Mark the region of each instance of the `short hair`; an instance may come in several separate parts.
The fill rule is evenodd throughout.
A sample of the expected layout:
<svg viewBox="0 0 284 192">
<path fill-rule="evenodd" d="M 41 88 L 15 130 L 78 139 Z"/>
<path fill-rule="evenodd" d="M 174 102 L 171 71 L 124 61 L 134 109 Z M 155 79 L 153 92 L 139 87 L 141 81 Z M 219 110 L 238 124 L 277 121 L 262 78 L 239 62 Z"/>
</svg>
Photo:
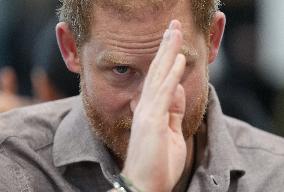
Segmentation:
<svg viewBox="0 0 284 192">
<path fill-rule="evenodd" d="M 67 23 L 71 29 L 75 37 L 76 43 L 79 48 L 88 40 L 90 33 L 90 26 L 93 20 L 94 20 L 92 12 L 95 5 L 106 7 L 110 6 L 115 7 L 116 10 L 120 10 L 124 12 L 129 8 L 131 4 L 137 4 L 151 5 L 156 8 L 163 4 L 164 0 L 60 0 L 62 7 L 58 9 L 59 20 Z M 213 14 L 219 9 L 220 0 L 191 0 L 192 6 L 192 10 L 195 23 L 198 29 L 202 32 L 207 35 L 211 24 Z M 165 0 L 168 1 L 176 1 L 174 0 Z"/>
</svg>

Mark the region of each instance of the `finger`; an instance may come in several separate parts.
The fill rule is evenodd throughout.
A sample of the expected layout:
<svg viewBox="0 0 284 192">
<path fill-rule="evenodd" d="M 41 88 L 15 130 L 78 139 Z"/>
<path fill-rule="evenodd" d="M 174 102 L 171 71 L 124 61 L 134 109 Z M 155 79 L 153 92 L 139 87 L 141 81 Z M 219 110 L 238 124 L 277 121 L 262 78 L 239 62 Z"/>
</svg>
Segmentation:
<svg viewBox="0 0 284 192">
<path fill-rule="evenodd" d="M 166 77 L 173 66 L 178 53 L 181 51 L 182 43 L 183 43 L 183 39 L 181 31 L 174 29 L 175 30 L 171 30 L 171 38 L 169 42 L 166 47 L 167 50 L 164 53 L 161 57 L 159 62 L 161 63 L 157 66 L 156 71 L 159 73 L 155 73 L 156 78 L 155 80 L 159 83 L 163 82 Z"/>
<path fill-rule="evenodd" d="M 173 64 L 177 54 L 181 49 L 182 43 L 183 42 L 182 33 L 180 32 L 181 26 L 180 22 L 179 22 L 175 20 L 173 21 L 172 21 L 169 29 L 167 29 L 164 35 L 164 38 L 158 51 L 158 52 L 151 65 L 148 72 L 147 79 L 150 80 L 150 84 L 155 83 L 158 87 L 160 84 L 164 79 Z"/>
<path fill-rule="evenodd" d="M 161 41 L 160 47 L 157 53 L 155 58 L 153 58 L 159 61 L 162 56 L 167 52 L 168 48 L 168 43 L 170 43 L 171 37 L 171 33 L 173 30 L 177 30 L 181 31 L 181 23 L 177 20 L 172 20 L 170 24 L 168 29 L 166 30 L 164 35 L 163 38 L 162 43 Z M 156 62 L 152 64 L 155 66 L 156 64 L 156 66 L 160 66 L 159 62 L 157 64 Z"/>
<path fill-rule="evenodd" d="M 157 93 L 157 91 L 162 85 L 165 80 L 172 69 L 173 67 L 178 54 L 181 48 L 182 42 L 182 35 L 180 31 L 174 30 L 172 33 L 173 36 L 169 47 L 168 50 L 160 60 L 160 66 L 157 66 L 156 68 L 149 72 L 145 80 L 145 87 L 148 91 L 147 92 L 143 92 L 148 99 L 152 99 Z"/>
<path fill-rule="evenodd" d="M 163 112 L 168 111 L 172 102 L 175 92 L 180 81 L 183 75 L 186 63 L 185 56 L 181 54 L 178 54 L 175 61 L 173 66 L 165 80 L 160 88 L 158 93 L 157 95 L 159 98 L 159 102 L 162 108 L 161 109 Z"/>
<path fill-rule="evenodd" d="M 160 47 L 156 55 L 155 59 L 158 59 L 159 60 L 164 54 L 167 50 L 167 46 L 166 42 L 167 44 L 171 38 L 170 39 L 171 35 L 171 31 L 176 30 L 182 31 L 181 30 L 181 23 L 177 20 L 172 20 L 168 28 L 165 32 L 164 37 L 163 35 L 163 39 L 160 45 Z M 157 64 L 155 65 L 159 66 L 159 63 L 155 63 L 154 65 Z"/>
<path fill-rule="evenodd" d="M 167 49 L 166 46 L 170 39 L 170 36 L 171 30 L 178 29 L 176 30 L 181 30 L 181 25 L 179 21 L 178 20 L 175 20 L 171 21 L 171 22 L 168 28 L 169 29 L 166 29 L 164 34 L 163 37 L 162 41 L 161 41 L 159 49 L 151 65 L 151 67 L 159 66 L 159 62 L 154 62 L 157 60 L 159 61 L 160 57 L 165 54 L 163 53 L 168 50 Z"/>
<path fill-rule="evenodd" d="M 170 117 L 169 120 L 169 127 L 175 132 L 182 134 L 182 122 L 184 117 L 185 111 L 186 102 L 185 98 L 185 94 L 184 89 L 181 84 L 178 84 L 173 100 L 173 101 L 171 104 L 171 106 L 169 112 Z"/>
</svg>

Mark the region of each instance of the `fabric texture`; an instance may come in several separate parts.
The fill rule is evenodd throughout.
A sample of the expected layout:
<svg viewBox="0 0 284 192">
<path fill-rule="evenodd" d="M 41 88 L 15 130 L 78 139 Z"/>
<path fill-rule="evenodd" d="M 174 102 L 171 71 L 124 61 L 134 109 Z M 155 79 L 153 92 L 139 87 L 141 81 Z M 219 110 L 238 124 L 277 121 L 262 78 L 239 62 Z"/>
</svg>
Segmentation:
<svg viewBox="0 0 284 192">
<path fill-rule="evenodd" d="M 109 190 L 114 179 L 114 175 L 118 174 L 119 170 L 104 144 L 94 134 L 86 118 L 80 96 L 14 110 L 0 115 L 0 192 L 16 192 L 20 191 L 31 192 L 55 192 L 59 191 L 70 192 L 101 192 Z M 189 184 L 187 191 L 217 192 L 235 192 L 239 191 L 248 192 L 279 192 L 284 190 L 284 142 L 283 138 L 261 131 L 239 120 L 228 117 L 223 114 L 214 88 L 210 86 L 209 103 L 206 117 L 207 133 L 207 144 L 204 157 L 197 167 Z"/>
</svg>

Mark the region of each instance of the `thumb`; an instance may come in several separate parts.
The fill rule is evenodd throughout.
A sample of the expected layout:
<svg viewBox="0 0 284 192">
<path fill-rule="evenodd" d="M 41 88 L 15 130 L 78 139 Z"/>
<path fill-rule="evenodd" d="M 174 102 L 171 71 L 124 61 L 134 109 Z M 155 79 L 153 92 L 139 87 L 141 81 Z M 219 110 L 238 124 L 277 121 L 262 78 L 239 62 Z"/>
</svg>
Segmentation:
<svg viewBox="0 0 284 192">
<path fill-rule="evenodd" d="M 186 105 L 184 88 L 183 88 L 181 84 L 178 84 L 175 94 L 173 98 L 173 102 L 171 104 L 169 111 L 169 125 L 171 129 L 175 132 L 181 133 L 182 135 L 182 123 L 185 112 L 185 105 Z"/>
</svg>

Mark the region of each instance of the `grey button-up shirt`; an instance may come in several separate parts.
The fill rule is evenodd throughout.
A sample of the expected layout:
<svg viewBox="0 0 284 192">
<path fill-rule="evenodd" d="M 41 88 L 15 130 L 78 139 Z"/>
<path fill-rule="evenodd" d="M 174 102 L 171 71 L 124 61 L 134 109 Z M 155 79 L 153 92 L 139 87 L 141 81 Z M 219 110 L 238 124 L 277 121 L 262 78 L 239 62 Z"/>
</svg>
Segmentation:
<svg viewBox="0 0 284 192">
<path fill-rule="evenodd" d="M 85 116 L 80 96 L 33 106 L 16 110 L 0 115 L 0 192 L 53 192 L 57 191 L 72 192 L 104 192 L 111 188 L 114 176 L 120 172 L 107 149 L 99 139 L 94 136 Z M 207 145 L 204 158 L 196 169 L 188 187 L 188 191 L 196 192 L 200 191 L 205 192 L 222 192 L 229 191 L 258 192 L 262 191 L 273 192 L 284 191 L 284 139 L 259 130 L 245 123 L 223 115 L 214 89 L 211 86 L 210 91 L 206 122 L 207 126 Z"/>
</svg>

